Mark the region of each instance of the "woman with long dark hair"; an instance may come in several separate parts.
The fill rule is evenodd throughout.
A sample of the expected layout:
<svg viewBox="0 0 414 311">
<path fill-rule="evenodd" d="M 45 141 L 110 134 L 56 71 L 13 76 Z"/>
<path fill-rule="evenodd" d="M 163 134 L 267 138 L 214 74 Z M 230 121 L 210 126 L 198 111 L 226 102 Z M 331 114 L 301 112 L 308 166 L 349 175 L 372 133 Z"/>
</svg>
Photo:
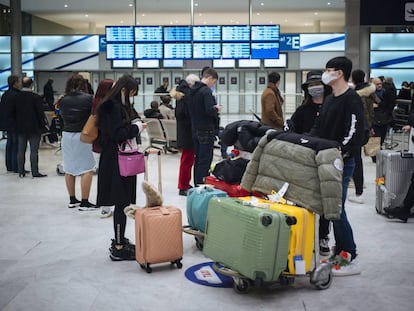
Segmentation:
<svg viewBox="0 0 414 311">
<path fill-rule="evenodd" d="M 98 142 L 101 148 L 101 154 L 99 163 L 98 186 L 98 193 L 97 202 L 98 206 L 115 206 L 114 213 L 114 238 L 112 241 L 110 249 L 110 258 L 115 261 L 126 260 L 135 260 L 135 245 L 131 244 L 127 238 L 125 238 L 126 216 L 124 213 L 124 208 L 136 202 L 136 176 L 122 177 L 119 172 L 118 159 L 118 145 L 123 143 L 128 140 L 135 140 L 138 134 L 146 126 L 136 119 L 136 114 L 132 106 L 132 98 L 138 93 L 138 82 L 131 76 L 124 74 L 116 83 L 99 106 L 97 110 L 97 123 L 99 130 Z"/>
</svg>

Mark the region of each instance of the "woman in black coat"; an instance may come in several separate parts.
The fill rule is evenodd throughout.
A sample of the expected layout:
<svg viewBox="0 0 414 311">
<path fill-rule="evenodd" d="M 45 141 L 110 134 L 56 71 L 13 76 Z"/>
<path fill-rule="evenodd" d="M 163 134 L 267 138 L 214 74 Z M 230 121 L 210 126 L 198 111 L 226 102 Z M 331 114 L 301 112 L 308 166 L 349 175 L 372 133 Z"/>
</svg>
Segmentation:
<svg viewBox="0 0 414 311">
<path fill-rule="evenodd" d="M 187 192 L 191 187 L 190 183 L 192 167 L 194 163 L 194 149 L 192 135 L 192 131 L 190 114 L 188 108 L 190 104 L 190 89 L 195 82 L 199 81 L 199 77 L 193 74 L 189 74 L 185 80 L 181 80 L 180 83 L 175 90 L 171 91 L 171 97 L 176 99 L 175 115 L 177 123 L 177 145 L 181 150 L 182 152 L 180 160 L 180 164 L 178 182 L 179 195 L 187 196 Z"/>
<path fill-rule="evenodd" d="M 134 113 L 130 99 L 137 94 L 138 88 L 137 81 L 132 77 L 128 75 L 123 75 L 116 83 L 97 110 L 97 123 L 99 130 L 99 134 L 98 141 L 101 147 L 101 154 L 99 163 L 98 186 L 98 193 L 97 202 L 98 206 L 110 206 L 115 205 L 114 214 L 114 232 L 115 238 L 112 242 L 110 250 L 110 258 L 115 261 L 124 260 L 135 260 L 135 246 L 125 238 L 126 216 L 123 209 L 136 201 L 136 176 L 124 177 L 120 176 L 118 162 L 118 145 L 130 139 L 134 141 L 139 132 L 145 127 L 139 120 L 134 119 Z"/>
</svg>

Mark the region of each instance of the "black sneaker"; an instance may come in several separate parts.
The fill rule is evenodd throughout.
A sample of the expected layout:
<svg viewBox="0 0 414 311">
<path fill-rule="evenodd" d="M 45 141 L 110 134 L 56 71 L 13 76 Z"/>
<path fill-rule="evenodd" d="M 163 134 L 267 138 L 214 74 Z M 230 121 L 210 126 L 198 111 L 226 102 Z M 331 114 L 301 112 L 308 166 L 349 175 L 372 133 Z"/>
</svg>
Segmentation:
<svg viewBox="0 0 414 311">
<path fill-rule="evenodd" d="M 80 204 L 80 207 L 77 209 L 80 211 L 94 211 L 100 208 L 98 207 L 100 206 L 97 206 L 87 201 L 88 202 L 83 202 L 83 200 Z"/>
<path fill-rule="evenodd" d="M 319 244 L 319 252 L 321 256 L 329 256 L 330 254 L 329 243 L 329 239 L 325 239 L 320 239 Z"/>
<path fill-rule="evenodd" d="M 390 217 L 394 217 L 399 219 L 403 221 L 402 222 L 406 223 L 410 214 L 409 212 L 402 207 L 385 207 L 384 210 L 387 214 Z"/>
<path fill-rule="evenodd" d="M 135 260 L 136 260 L 135 251 L 135 245 L 130 243 L 128 239 L 124 239 L 124 244 L 120 245 L 116 245 L 115 240 L 112 240 L 111 246 L 109 250 L 110 251 L 110 255 L 109 256 L 112 261 Z"/>
<path fill-rule="evenodd" d="M 68 203 L 68 208 L 74 208 L 79 206 L 81 202 L 82 201 L 80 201 L 76 199 L 72 201 L 70 201 L 69 205 Z"/>
</svg>

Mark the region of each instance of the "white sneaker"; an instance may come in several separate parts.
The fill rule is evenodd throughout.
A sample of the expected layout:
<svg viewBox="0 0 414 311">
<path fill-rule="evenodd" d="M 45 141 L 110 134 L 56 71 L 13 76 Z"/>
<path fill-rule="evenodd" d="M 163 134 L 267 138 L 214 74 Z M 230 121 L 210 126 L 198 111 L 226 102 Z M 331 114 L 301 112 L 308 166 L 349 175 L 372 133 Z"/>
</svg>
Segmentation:
<svg viewBox="0 0 414 311">
<path fill-rule="evenodd" d="M 111 216 L 112 216 L 113 212 L 112 213 L 111 207 L 107 206 L 103 206 L 102 205 L 101 210 L 100 218 L 107 218 Z"/>
<path fill-rule="evenodd" d="M 319 252 L 321 256 L 328 256 L 330 255 L 329 240 L 330 239 L 326 238 L 324 239 L 320 239 L 319 242 Z"/>
<path fill-rule="evenodd" d="M 80 211 L 95 211 L 99 209 L 100 208 L 96 206 L 92 206 L 82 207 L 82 206 L 77 209 Z"/>
<path fill-rule="evenodd" d="M 361 270 L 358 259 L 355 259 L 350 262 L 346 262 L 346 263 L 343 262 L 338 265 L 334 265 L 332 269 L 332 274 L 335 276 L 348 276 L 361 274 Z"/>
<path fill-rule="evenodd" d="M 360 204 L 364 204 L 364 201 L 362 195 L 350 195 L 348 198 L 349 201 L 355 203 Z"/>
</svg>

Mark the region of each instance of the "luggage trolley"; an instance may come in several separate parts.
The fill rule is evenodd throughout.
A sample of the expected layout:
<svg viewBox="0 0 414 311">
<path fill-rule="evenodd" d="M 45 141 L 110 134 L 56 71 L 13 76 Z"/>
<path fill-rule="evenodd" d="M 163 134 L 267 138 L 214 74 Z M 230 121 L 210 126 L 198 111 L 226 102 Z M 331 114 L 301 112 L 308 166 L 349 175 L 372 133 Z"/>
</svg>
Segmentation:
<svg viewBox="0 0 414 311">
<path fill-rule="evenodd" d="M 234 282 L 234 290 L 238 293 L 248 293 L 252 288 L 265 287 L 270 289 L 276 286 L 285 286 L 292 285 L 296 277 L 300 277 L 309 276 L 311 284 L 320 290 L 326 289 L 330 287 L 333 277 L 331 269 L 332 265 L 327 262 L 321 262 L 319 254 L 319 215 L 300 207 L 276 203 L 266 200 L 255 198 L 260 203 L 254 206 L 281 212 L 288 216 L 296 218 L 297 223 L 292 225 L 290 234 L 288 258 L 286 268 L 279 276 L 277 280 L 269 282 L 264 282 L 260 278 L 253 280 L 227 267 L 222 263 L 217 261 L 213 264 L 213 268 L 216 272 L 233 278 Z M 295 212 L 290 211 L 295 210 L 309 216 L 308 219 L 300 217 L 294 216 Z M 246 205 L 252 204 L 248 202 L 252 197 L 239 198 L 244 201 Z M 305 236 L 307 230 L 306 226 L 313 232 Z M 301 251 L 303 253 L 298 256 Z M 307 224 L 307 221 L 312 222 Z"/>
</svg>

